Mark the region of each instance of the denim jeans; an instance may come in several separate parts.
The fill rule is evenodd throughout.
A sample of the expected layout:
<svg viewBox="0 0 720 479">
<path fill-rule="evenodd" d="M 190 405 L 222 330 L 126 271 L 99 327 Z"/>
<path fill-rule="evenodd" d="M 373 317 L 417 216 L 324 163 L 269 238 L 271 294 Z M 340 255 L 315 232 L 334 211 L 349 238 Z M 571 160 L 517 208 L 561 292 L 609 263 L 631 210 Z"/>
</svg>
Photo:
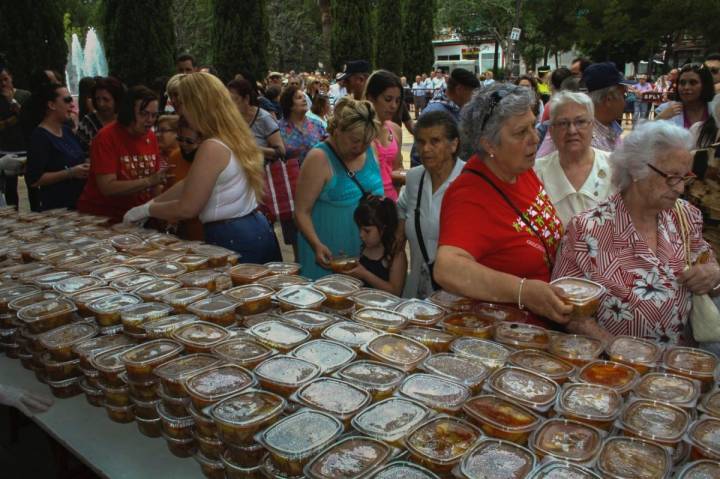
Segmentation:
<svg viewBox="0 0 720 479">
<path fill-rule="evenodd" d="M 218 245 L 239 253 L 239 261 L 243 263 L 253 263 L 262 264 L 273 261 L 283 261 L 277 238 L 274 231 L 265 216 L 257 210 L 249 215 L 223 222 L 209 223 L 204 225 L 205 241 L 210 244 Z"/>
</svg>

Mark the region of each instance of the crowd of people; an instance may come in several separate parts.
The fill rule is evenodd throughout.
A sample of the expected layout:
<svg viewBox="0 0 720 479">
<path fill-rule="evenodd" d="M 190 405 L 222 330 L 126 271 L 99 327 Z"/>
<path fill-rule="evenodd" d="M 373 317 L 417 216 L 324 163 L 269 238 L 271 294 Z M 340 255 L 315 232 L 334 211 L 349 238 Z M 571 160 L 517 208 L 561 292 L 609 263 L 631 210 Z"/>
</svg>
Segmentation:
<svg viewBox="0 0 720 479">
<path fill-rule="evenodd" d="M 417 76 L 413 82 L 386 70 L 371 71 L 368 61 L 349 61 L 332 82 L 322 75 L 271 72 L 260 81 L 243 71 L 224 84 L 210 68 L 199 68 L 190 55 L 181 55 L 175 77 L 129 88 L 113 77 L 86 79 L 77 105 L 56 72 L 39 71 L 29 91 L 14 88 L 11 65 L 0 64 L 0 151 L 27 152 L 27 163 L 16 153 L 1 157 L 6 201 L 17 205 L 14 183 L 19 173 L 25 174 L 32 210 L 67 208 L 171 231 L 184 238 L 220 245 L 238 252 L 242 262 L 261 263 L 283 259 L 273 223 L 279 223 L 285 243 L 291 246 L 304 276 L 314 280 L 328 274 L 334 257 L 356 257 L 358 266 L 347 272 L 372 287 L 408 297 L 424 298 L 441 288 L 476 300 L 515 305 L 533 323 L 608 340 L 612 335 L 627 334 L 674 342 L 692 342 L 687 328 L 692 294 L 720 295 L 720 269 L 712 246 L 704 239 L 702 211 L 684 200 L 685 187 L 696 179 L 692 162 L 698 151 L 706 153 L 706 169 L 715 171 L 720 115 L 720 55 L 710 55 L 704 64 L 687 64 L 652 82 L 644 75 L 628 81 L 612 63 L 578 59 L 569 66 L 504 81 L 462 69 Z M 606 287 L 596 318 L 573 318 L 566 296 L 551 280 L 567 276 L 589 279 Z M 412 169 L 403 171 L 403 132 L 413 137 Z M 623 128 L 622 118 L 634 96 L 632 132 Z M 678 223 L 680 214 L 689 221 L 689 237 L 683 237 Z"/>
</svg>

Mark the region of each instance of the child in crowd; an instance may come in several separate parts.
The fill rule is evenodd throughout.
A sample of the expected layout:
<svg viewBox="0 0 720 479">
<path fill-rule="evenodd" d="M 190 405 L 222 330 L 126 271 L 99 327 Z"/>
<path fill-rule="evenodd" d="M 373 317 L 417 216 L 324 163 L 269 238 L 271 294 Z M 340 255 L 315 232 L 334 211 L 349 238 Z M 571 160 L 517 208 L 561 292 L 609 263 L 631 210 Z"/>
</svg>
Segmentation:
<svg viewBox="0 0 720 479">
<path fill-rule="evenodd" d="M 365 282 L 366 286 L 386 291 L 399 296 L 403 290 L 407 267 L 407 260 L 405 252 L 398 244 L 396 235 L 399 223 L 397 209 L 395 203 L 392 199 L 373 196 L 363 198 L 354 213 L 354 219 L 360 230 L 360 236 L 363 246 L 358 266 L 347 273 Z"/>
</svg>

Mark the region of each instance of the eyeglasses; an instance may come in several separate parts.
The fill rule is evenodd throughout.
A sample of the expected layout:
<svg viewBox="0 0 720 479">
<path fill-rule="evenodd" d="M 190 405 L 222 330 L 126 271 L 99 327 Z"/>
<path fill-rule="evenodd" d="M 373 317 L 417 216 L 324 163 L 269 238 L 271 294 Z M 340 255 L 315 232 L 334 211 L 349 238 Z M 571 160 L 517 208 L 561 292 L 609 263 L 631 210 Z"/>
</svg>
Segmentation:
<svg viewBox="0 0 720 479">
<path fill-rule="evenodd" d="M 560 130 L 568 130 L 571 124 L 574 126 L 576 130 L 583 130 L 587 128 L 592 123 L 590 119 L 584 118 L 577 118 L 573 120 L 559 120 L 552 123 L 552 126 Z"/>
<path fill-rule="evenodd" d="M 62 99 L 64 103 L 69 104 L 73 103 L 73 101 L 74 101 L 72 96 L 67 96 Z"/>
<path fill-rule="evenodd" d="M 488 121 L 491 117 L 495 108 L 509 92 L 509 90 L 501 90 L 495 91 L 490 95 L 490 101 L 488 111 L 484 117 L 481 126 L 480 132 L 483 132 Z"/>
<path fill-rule="evenodd" d="M 660 170 L 656 167 L 650 164 L 646 165 L 652 170 L 661 176 L 666 179 L 666 184 L 671 187 L 678 186 L 682 181 L 686 187 L 696 179 L 696 175 L 692 172 L 687 175 L 683 176 L 679 175 L 671 175 L 664 172 Z"/>
<path fill-rule="evenodd" d="M 177 135 L 179 136 L 176 136 L 176 140 L 181 143 L 187 143 L 185 144 L 193 145 L 197 143 L 197 140 L 195 140 L 191 138 L 181 136 Z"/>
</svg>

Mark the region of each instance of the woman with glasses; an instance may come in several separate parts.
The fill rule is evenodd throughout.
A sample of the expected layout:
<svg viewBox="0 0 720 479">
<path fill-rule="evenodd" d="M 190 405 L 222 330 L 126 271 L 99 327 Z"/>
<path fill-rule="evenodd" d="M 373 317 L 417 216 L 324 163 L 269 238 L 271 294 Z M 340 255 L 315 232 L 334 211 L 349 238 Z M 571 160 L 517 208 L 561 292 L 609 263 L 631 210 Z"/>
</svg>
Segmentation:
<svg viewBox="0 0 720 479">
<path fill-rule="evenodd" d="M 594 108 L 592 100 L 585 94 L 578 92 L 562 91 L 555 94 L 551 100 L 550 126 L 549 133 L 558 150 L 536 160 L 534 169 L 556 209 L 561 220 L 566 226 L 572 216 L 593 207 L 608 197 L 612 190 L 610 179 L 611 170 L 607 161 L 610 153 L 591 147 L 593 130 Z"/>
<path fill-rule="evenodd" d="M 687 184 L 695 178 L 692 173 L 691 136 L 688 131 L 668 122 L 646 122 L 636 128 L 609 158 L 613 169 L 612 183 L 618 191 L 595 208 L 573 217 L 561 245 L 553 278 L 569 276 L 589 279 L 606 287 L 595 318 L 574 319 L 570 324 L 572 331 L 593 336 L 606 341 L 617 335 L 630 335 L 673 343 L 684 342 L 683 335 L 690 311 L 692 294 L 719 294 L 720 269 L 711 248 L 702 237 L 702 215 L 697 208 L 680 199 Z M 687 220 L 691 268 L 686 269 L 686 256 L 681 228 L 682 217 Z"/>
<path fill-rule="evenodd" d="M 473 153 L 462 172 L 450 186 L 445 194 L 440 215 L 440 231 L 434 271 L 435 280 L 444 289 L 476 300 L 510 304 L 530 311 L 525 320 L 543 325 L 549 325 L 545 318 L 557 323 L 567 323 L 572 308 L 563 302 L 560 290 L 548 284 L 556 252 L 562 233 L 562 224 L 552 203 L 533 169 L 538 141 L 533 110 L 536 98 L 528 88 L 497 83 L 476 93 L 461 111 L 461 141 L 472 148 Z"/>
<path fill-rule="evenodd" d="M 708 103 L 713 99 L 714 93 L 713 77 L 709 69 L 703 65 L 695 64 L 687 64 L 680 69 L 677 80 L 677 101 L 669 101 L 657 107 L 655 111 L 655 119 L 667 120 L 678 126 L 688 129 L 695 123 L 707 120 L 709 116 Z"/>
<path fill-rule="evenodd" d="M 72 111 L 73 99 L 65 85 L 54 83 L 44 85 L 37 91 L 38 99 L 36 105 L 42 108 L 42 120 L 32 133 L 30 138 L 26 176 L 30 185 L 39 189 L 40 196 L 39 207 L 40 211 L 56 208 L 74 209 L 85 184 L 89 169 L 85 154 L 78 138 L 67 124 Z"/>
</svg>

